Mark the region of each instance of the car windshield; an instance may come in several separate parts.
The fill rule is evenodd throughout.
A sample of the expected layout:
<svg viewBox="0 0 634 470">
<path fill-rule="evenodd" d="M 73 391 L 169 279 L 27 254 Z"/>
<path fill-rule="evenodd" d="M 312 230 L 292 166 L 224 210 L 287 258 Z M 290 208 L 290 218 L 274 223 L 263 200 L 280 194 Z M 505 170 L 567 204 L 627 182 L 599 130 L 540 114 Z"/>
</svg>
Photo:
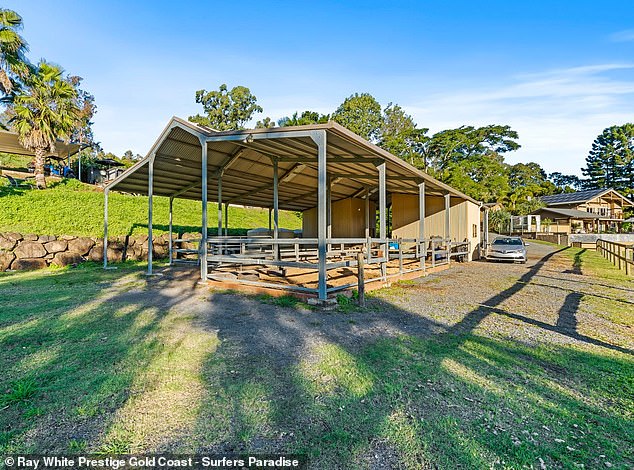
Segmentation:
<svg viewBox="0 0 634 470">
<path fill-rule="evenodd" d="M 499 238 L 495 240 L 494 239 L 493 245 L 503 246 L 512 245 L 523 245 L 522 240 L 519 238 Z"/>
</svg>

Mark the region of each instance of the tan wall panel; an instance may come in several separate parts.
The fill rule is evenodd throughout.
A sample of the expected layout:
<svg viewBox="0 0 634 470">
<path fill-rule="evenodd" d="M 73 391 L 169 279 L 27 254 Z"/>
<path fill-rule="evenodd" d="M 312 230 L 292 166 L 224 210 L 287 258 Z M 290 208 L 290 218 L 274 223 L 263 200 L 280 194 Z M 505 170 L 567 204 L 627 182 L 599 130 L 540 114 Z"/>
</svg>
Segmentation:
<svg viewBox="0 0 634 470">
<path fill-rule="evenodd" d="M 349 198 L 333 202 L 331 210 L 332 216 L 332 238 L 363 238 L 365 235 L 365 200 L 358 198 Z M 317 208 L 312 208 L 303 212 L 302 224 L 303 238 L 315 238 L 318 236 L 317 217 Z M 375 213 L 376 211 L 376 205 L 370 201 L 370 234 L 373 235 L 373 231 L 376 221 Z"/>
<path fill-rule="evenodd" d="M 472 249 L 470 258 L 477 257 L 477 248 L 480 238 L 480 213 L 479 206 L 469 201 L 461 201 L 452 197 L 450 209 L 450 232 L 449 236 L 452 240 L 459 241 L 470 240 Z M 393 227 L 392 236 L 396 238 L 419 238 L 418 212 L 418 196 L 392 193 L 392 221 Z M 428 196 L 425 201 L 425 238 L 438 237 L 445 238 L 445 224 L 444 197 Z"/>
</svg>

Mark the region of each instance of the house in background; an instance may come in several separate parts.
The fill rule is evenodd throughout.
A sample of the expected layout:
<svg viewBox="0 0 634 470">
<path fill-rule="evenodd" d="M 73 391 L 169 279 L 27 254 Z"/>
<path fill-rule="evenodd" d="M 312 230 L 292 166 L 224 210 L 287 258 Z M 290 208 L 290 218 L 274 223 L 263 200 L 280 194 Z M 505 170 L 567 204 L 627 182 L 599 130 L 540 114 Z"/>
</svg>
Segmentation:
<svg viewBox="0 0 634 470">
<path fill-rule="evenodd" d="M 546 206 L 530 213 L 541 216 L 543 230 L 555 233 L 599 233 L 608 231 L 621 232 L 622 226 L 625 221 L 624 210 L 634 208 L 633 202 L 613 189 L 597 189 L 547 196 L 543 196 L 541 200 Z M 544 224 L 545 219 L 551 220 L 553 224 Z"/>
</svg>

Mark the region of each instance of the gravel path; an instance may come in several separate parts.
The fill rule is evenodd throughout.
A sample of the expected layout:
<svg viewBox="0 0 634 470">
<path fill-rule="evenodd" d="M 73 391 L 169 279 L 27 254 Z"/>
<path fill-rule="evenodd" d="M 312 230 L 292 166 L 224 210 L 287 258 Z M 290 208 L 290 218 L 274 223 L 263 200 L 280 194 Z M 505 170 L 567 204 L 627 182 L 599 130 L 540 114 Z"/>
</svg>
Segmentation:
<svg viewBox="0 0 634 470">
<path fill-rule="evenodd" d="M 290 363 L 302 358 L 318 343 L 331 342 L 354 348 L 363 346 L 374 339 L 405 334 L 419 336 L 426 336 L 445 332 L 458 334 L 474 332 L 483 335 L 514 338 L 526 342 L 546 342 L 558 344 L 584 344 L 632 353 L 634 349 L 634 332 L 631 326 L 613 323 L 604 312 L 607 303 L 611 309 L 634 310 L 634 285 L 618 285 L 582 275 L 572 265 L 570 258 L 555 247 L 533 243 L 529 247 L 528 264 L 490 263 L 479 261 L 468 263 L 456 263 L 448 270 L 374 293 L 366 310 L 346 313 L 314 311 L 304 307 L 284 308 L 248 296 L 210 291 L 196 284 L 195 276 L 177 270 L 154 282 L 161 291 L 160 299 L 167 299 L 169 305 L 157 305 L 196 314 L 206 328 L 216 330 L 226 346 L 233 345 L 236 354 L 268 354 L 274 362 Z M 142 291 L 131 291 L 127 295 L 148 303 L 155 303 L 154 288 Z"/>
<path fill-rule="evenodd" d="M 500 335 L 528 342 L 540 341 L 559 344 L 582 343 L 631 353 L 634 349 L 634 332 L 631 326 L 621 325 L 608 319 L 606 308 L 625 311 L 634 310 L 634 284 L 619 284 L 582 275 L 578 268 L 573 267 L 570 258 L 559 249 L 550 246 L 532 243 L 529 247 L 529 260 L 527 264 L 492 263 L 480 262 L 454 265 L 451 270 L 421 279 L 405 288 L 391 300 L 394 305 L 439 323 L 457 333 L 472 331 L 487 335 Z"/>
</svg>

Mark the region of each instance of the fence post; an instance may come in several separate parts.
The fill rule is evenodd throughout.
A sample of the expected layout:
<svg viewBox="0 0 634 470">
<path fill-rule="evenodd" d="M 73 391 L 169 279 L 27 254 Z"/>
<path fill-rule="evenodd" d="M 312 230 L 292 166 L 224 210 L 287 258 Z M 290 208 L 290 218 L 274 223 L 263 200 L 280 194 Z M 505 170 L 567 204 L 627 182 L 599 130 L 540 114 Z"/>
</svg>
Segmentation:
<svg viewBox="0 0 634 470">
<path fill-rule="evenodd" d="M 364 283 L 364 255 L 361 251 L 357 253 L 358 282 L 358 298 L 359 306 L 365 307 L 365 297 L 364 290 L 365 292 Z"/>
<path fill-rule="evenodd" d="M 398 238 L 397 240 L 398 246 L 399 266 L 399 274 L 403 274 L 403 262 L 402 243 L 402 238 Z"/>
</svg>

